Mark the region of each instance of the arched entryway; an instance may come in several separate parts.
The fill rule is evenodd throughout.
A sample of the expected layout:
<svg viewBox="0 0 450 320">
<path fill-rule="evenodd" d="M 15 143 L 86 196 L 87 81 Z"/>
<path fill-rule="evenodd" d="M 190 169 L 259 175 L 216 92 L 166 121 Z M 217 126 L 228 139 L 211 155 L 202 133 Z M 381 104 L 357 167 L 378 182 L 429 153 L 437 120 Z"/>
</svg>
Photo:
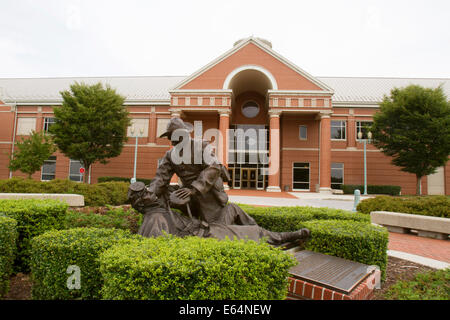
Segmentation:
<svg viewBox="0 0 450 320">
<path fill-rule="evenodd" d="M 277 85 L 276 80 L 269 71 L 259 66 L 248 65 L 237 68 L 228 75 L 224 83 L 223 89 L 232 90 L 232 94 L 231 113 L 229 125 L 228 148 L 228 169 L 232 180 L 229 186 L 236 189 L 255 189 L 264 190 L 268 184 L 268 177 L 266 173 L 268 167 L 269 147 L 269 131 L 268 102 L 266 99 L 268 90 L 277 90 Z"/>
</svg>

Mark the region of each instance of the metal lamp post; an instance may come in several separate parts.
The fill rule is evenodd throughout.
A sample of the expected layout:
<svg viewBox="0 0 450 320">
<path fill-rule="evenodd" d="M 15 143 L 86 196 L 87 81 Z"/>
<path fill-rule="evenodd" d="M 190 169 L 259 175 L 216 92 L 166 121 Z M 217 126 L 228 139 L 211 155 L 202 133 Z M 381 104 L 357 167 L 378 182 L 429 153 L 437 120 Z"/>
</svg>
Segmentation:
<svg viewBox="0 0 450 320">
<path fill-rule="evenodd" d="M 137 158 L 138 139 L 138 138 L 143 135 L 144 129 L 142 128 L 139 129 L 139 134 L 136 133 L 136 135 L 133 133 L 135 133 L 135 129 L 134 126 L 132 126 L 130 131 L 132 136 L 135 137 L 135 150 L 134 161 L 134 165 L 133 178 L 131 178 L 130 182 L 132 183 L 136 182 L 136 176 Z"/>
<path fill-rule="evenodd" d="M 369 139 L 362 139 L 363 135 L 362 131 L 359 131 L 358 134 L 358 139 L 363 141 L 364 147 L 364 191 L 363 195 L 368 195 L 367 190 L 367 162 L 366 151 L 366 147 L 367 141 L 369 144 L 372 137 L 372 133 L 369 131 L 367 134 L 367 138 Z"/>
</svg>

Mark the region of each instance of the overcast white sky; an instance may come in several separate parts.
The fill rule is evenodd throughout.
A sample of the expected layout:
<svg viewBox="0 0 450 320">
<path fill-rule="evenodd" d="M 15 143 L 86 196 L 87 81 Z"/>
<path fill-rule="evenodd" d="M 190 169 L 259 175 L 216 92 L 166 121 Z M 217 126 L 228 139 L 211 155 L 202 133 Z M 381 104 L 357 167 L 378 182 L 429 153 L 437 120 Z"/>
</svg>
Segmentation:
<svg viewBox="0 0 450 320">
<path fill-rule="evenodd" d="M 450 78 L 450 0 L 389 0 L 385 1 L 325 0 L 306 1 L 260 0 L 155 1 L 133 0 L 0 0 L 0 77 L 116 76 L 131 75 L 189 75 L 230 49 L 236 40 L 253 35 L 271 40 L 274 50 L 314 76 L 442 77 Z"/>
</svg>

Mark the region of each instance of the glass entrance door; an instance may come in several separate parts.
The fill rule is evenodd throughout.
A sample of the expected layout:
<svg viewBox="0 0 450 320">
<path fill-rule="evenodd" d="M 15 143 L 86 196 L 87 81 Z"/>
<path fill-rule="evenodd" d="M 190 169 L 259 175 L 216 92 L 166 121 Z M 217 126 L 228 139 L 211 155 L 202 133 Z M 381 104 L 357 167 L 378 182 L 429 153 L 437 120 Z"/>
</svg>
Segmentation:
<svg viewBox="0 0 450 320">
<path fill-rule="evenodd" d="M 241 188 L 246 189 L 256 189 L 257 185 L 257 169 L 255 168 L 241 168 Z"/>
</svg>

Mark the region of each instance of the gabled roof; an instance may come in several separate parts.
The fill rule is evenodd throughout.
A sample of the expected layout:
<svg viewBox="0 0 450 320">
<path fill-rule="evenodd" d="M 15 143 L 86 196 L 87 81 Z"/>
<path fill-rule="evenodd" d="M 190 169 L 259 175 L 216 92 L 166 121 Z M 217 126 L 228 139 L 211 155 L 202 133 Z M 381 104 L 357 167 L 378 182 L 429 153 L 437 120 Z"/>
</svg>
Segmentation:
<svg viewBox="0 0 450 320">
<path fill-rule="evenodd" d="M 307 79 L 325 91 L 333 91 L 331 88 L 317 78 L 311 75 L 287 59 L 276 52 L 266 43 L 262 41 L 258 38 L 252 36 L 239 41 L 229 50 L 214 60 L 184 79 L 179 83 L 171 89 L 174 90 L 178 90 L 205 72 L 232 55 L 250 43 L 252 43 L 290 68 L 296 72 L 303 77 Z M 228 75 L 224 75 L 225 78 Z"/>
<path fill-rule="evenodd" d="M 62 101 L 59 91 L 68 90 L 70 85 L 75 81 L 88 83 L 90 84 L 100 82 L 110 85 L 127 98 L 125 103 L 138 102 L 150 104 L 158 102 L 167 104 L 170 100 L 169 90 L 178 83 L 182 81 L 187 76 L 145 76 L 141 77 L 87 77 L 65 78 L 0 78 L 0 100 L 6 103 L 35 103 L 39 104 L 58 103 Z M 315 77 L 335 90 L 332 101 L 340 104 L 345 103 L 377 104 L 382 101 L 384 94 L 388 95 L 393 87 L 404 87 L 410 84 L 415 84 L 427 87 L 435 88 L 442 84 L 444 92 L 450 99 L 450 78 L 381 78 L 359 77 Z"/>
<path fill-rule="evenodd" d="M 81 77 L 47 78 L 0 78 L 0 88 L 2 88 L 0 99 L 6 102 L 41 102 L 57 103 L 62 101 L 60 91 L 68 90 L 75 81 L 90 84 L 94 84 L 100 82 L 104 84 L 108 84 L 120 94 L 126 97 L 126 102 L 149 102 L 166 101 L 170 99 L 170 95 L 168 89 L 186 77 L 182 76 L 154 76 L 146 76 L 144 77 Z"/>
<path fill-rule="evenodd" d="M 382 101 L 384 95 L 389 95 L 391 90 L 395 87 L 400 88 L 413 84 L 431 88 L 436 88 L 441 84 L 444 92 L 450 100 L 450 78 L 392 78 L 370 77 L 317 77 L 322 81 L 326 83 L 334 89 L 333 102 L 345 102 L 368 103 L 378 103 Z"/>
</svg>

